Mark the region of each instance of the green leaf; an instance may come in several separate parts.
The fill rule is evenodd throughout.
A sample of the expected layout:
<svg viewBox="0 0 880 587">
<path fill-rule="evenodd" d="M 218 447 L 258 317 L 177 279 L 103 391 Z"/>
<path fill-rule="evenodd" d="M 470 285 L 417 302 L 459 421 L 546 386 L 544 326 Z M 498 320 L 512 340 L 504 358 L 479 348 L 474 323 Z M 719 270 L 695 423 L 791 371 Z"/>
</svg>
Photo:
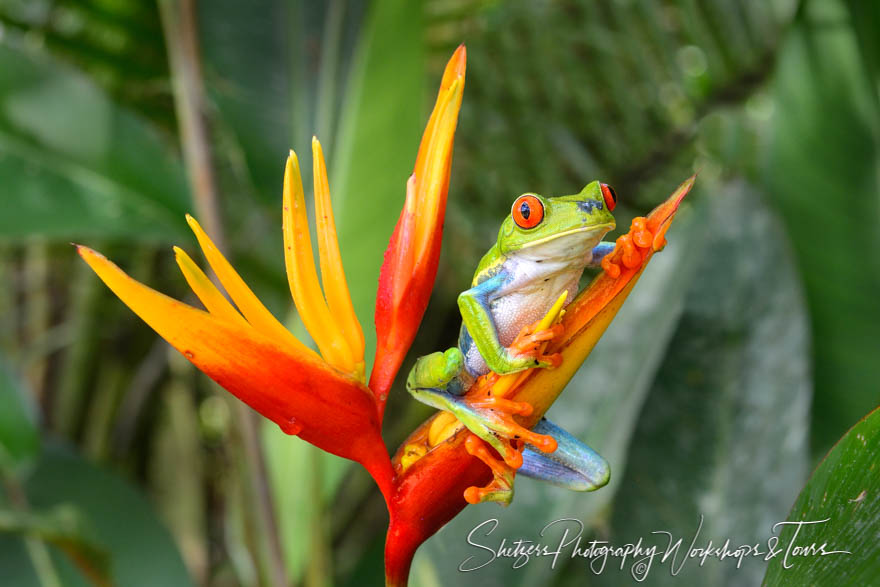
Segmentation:
<svg viewBox="0 0 880 587">
<path fill-rule="evenodd" d="M 47 55 L 14 46 L 11 39 L 0 47 L 0 177 L 4 178 L 0 190 L 4 211 L 0 218 L 0 238 L 19 238 L 38 235 L 56 239 L 108 236 L 124 236 L 130 239 L 168 239 L 185 233 L 183 217 L 190 204 L 183 170 L 175 154 L 145 122 L 118 106 L 81 73 L 55 62 Z"/>
<path fill-rule="evenodd" d="M 720 546 L 729 538 L 733 551 L 740 545 L 766 542 L 775 523 L 785 518 L 789 505 L 807 474 L 810 391 L 808 323 L 800 283 L 780 223 L 750 187 L 737 183 L 716 192 L 707 226 L 710 236 L 685 301 L 685 309 L 638 421 L 620 491 L 615 498 L 610 540 L 614 544 L 643 542 L 643 547 L 667 548 L 668 538 L 651 532 L 668 531 L 686 547 L 700 528 L 695 547 L 704 547 L 709 540 Z M 760 558 L 746 558 L 739 568 L 736 559 L 682 562 L 684 548 L 674 561 L 655 559 L 644 585 L 759 585 L 767 563 Z M 597 580 L 598 584 L 617 585 L 630 580 L 634 562 L 608 566 Z M 584 576 L 581 561 L 573 563 L 568 575 L 575 579 Z M 682 565 L 676 576 L 670 571 Z"/>
<path fill-rule="evenodd" d="M 119 478 L 88 463 L 64 448 L 49 444 L 25 486 L 28 501 L 33 511 L 48 511 L 58 507 L 74 507 L 88 530 L 87 539 L 106 548 L 113 584 L 127 587 L 164 585 L 185 586 L 193 584 L 169 533 L 159 522 L 145 498 Z M 5 581 L 8 576 L 17 578 L 11 583 L 20 586 L 38 585 L 20 540 L 6 537 L 0 540 L 0 563 Z M 68 561 L 56 551 L 52 556 L 63 585 L 82 586 L 90 585 Z"/>
<path fill-rule="evenodd" d="M 874 410 L 847 432 L 830 451 L 814 472 L 795 502 L 787 521 L 793 523 L 780 529 L 778 547 L 784 551 L 770 561 L 764 583 L 768 586 L 785 585 L 874 585 L 880 574 L 880 559 L 877 552 L 877 534 L 880 527 L 880 416 L 880 410 Z M 806 547 L 824 545 L 824 552 L 847 551 L 852 554 L 836 554 L 797 556 L 794 551 L 795 546 Z M 797 525 L 799 522 L 821 522 L 814 524 Z"/>
<path fill-rule="evenodd" d="M 487 553 L 467 544 L 466 537 L 471 530 L 487 519 L 498 518 L 499 526 L 492 536 L 480 538 L 483 544 L 498 545 L 503 537 L 510 543 L 518 539 L 541 541 L 540 530 L 552 520 L 574 517 L 590 527 L 604 507 L 610 503 L 622 480 L 629 441 L 655 372 L 681 313 L 684 295 L 699 256 L 700 244 L 704 237 L 699 210 L 682 210 L 668 236 L 669 246 L 657 255 L 590 356 L 548 413 L 548 417 L 599 452 L 611 464 L 612 478 L 608 486 L 590 494 L 577 493 L 524 477 L 517 477 L 513 504 L 504 510 L 493 504 L 469 506 L 417 552 L 413 568 L 423 575 L 439 577 L 439 584 L 481 585 L 490 580 L 493 584 L 528 585 L 544 584 L 559 574 L 550 567 L 549 559 L 534 560 L 524 568 L 513 569 L 512 560 L 504 559 L 464 575 L 457 568 L 469 555 L 484 561 Z"/>
<path fill-rule="evenodd" d="M 812 327 L 815 393 L 812 425 L 814 457 L 822 454 L 851 424 L 876 405 L 880 365 L 880 345 L 876 325 L 880 323 L 880 207 L 877 163 L 880 153 L 874 130 L 880 122 L 872 100 L 873 87 L 862 75 L 853 32 L 844 26 L 817 28 L 810 21 L 830 22 L 847 16 L 840 4 L 811 2 L 806 20 L 793 30 L 781 53 L 774 95 L 773 138 L 767 170 L 769 193 L 781 212 L 804 279 Z"/>
<path fill-rule="evenodd" d="M 1 361 L 0 363 L 0 469 L 12 472 L 28 465 L 36 458 L 40 448 L 40 440 L 35 411 L 26 392 Z"/>
</svg>

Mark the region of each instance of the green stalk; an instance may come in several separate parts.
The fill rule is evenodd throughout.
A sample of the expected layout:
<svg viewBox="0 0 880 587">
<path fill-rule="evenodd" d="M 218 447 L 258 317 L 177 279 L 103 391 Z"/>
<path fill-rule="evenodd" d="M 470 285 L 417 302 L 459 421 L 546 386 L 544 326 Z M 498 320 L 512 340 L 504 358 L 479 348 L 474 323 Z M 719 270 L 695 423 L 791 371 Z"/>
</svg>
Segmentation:
<svg viewBox="0 0 880 587">
<path fill-rule="evenodd" d="M 76 344 L 70 345 L 64 354 L 58 386 L 52 405 L 51 420 L 52 428 L 65 439 L 73 439 L 78 429 L 84 396 L 92 375 L 92 359 L 97 349 L 100 330 L 97 319 L 103 292 L 100 282 L 94 278 L 93 272 L 84 264 L 78 263 L 73 266 L 74 275 L 72 280 L 70 308 L 64 320 L 71 326 Z"/>
<path fill-rule="evenodd" d="M 311 537 L 309 555 L 309 560 L 305 583 L 306 587 L 324 587 L 332 583 L 331 568 L 331 550 L 328 537 L 325 501 L 323 486 L 323 453 L 319 450 L 308 450 L 309 464 L 312 469 L 311 480 L 311 492 L 314 497 L 312 515 L 310 521 L 310 533 Z"/>
<path fill-rule="evenodd" d="M 50 318 L 49 279 L 49 264 L 48 243 L 38 240 L 27 245 L 25 251 L 24 275 L 25 283 L 25 308 L 24 339 L 26 363 L 25 373 L 36 402 L 41 402 L 45 389 L 45 379 L 47 363 L 45 353 L 37 352 L 37 343 L 48 329 Z"/>
</svg>

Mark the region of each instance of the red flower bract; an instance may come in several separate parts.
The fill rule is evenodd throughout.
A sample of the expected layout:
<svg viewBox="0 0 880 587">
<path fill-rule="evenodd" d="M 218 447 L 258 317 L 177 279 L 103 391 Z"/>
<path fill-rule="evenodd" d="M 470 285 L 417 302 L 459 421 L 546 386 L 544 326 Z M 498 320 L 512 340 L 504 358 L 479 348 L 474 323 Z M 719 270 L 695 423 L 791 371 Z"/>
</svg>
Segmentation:
<svg viewBox="0 0 880 587">
<path fill-rule="evenodd" d="M 436 276 L 440 253 L 452 155 L 452 147 L 464 86 L 466 51 L 462 44 L 456 51 L 446 66 L 435 106 L 422 138 L 413 173 L 407 183 L 406 201 L 386 252 L 380 276 L 375 315 L 377 346 L 370 386 L 377 394 L 381 418 L 388 391 L 414 338 L 427 306 Z"/>
</svg>

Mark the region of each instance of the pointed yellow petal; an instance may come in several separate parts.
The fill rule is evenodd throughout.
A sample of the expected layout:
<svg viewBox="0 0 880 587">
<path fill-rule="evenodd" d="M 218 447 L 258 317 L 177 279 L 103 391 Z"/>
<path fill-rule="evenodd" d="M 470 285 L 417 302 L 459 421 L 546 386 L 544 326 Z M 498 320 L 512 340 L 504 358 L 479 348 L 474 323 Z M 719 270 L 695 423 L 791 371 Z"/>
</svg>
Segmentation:
<svg viewBox="0 0 880 587">
<path fill-rule="evenodd" d="M 219 318 L 244 325 L 248 324 L 241 315 L 215 286 L 206 275 L 187 254 L 184 250 L 176 246 L 172 248 L 175 253 L 175 258 L 188 284 L 199 299 L 209 312 Z"/>
<path fill-rule="evenodd" d="M 152 289 L 131 278 L 118 267 L 101 254 L 85 246 L 77 245 L 77 252 L 100 278 L 113 292 L 119 298 L 151 327 L 182 352 L 187 353 L 187 358 L 196 351 L 202 350 L 202 344 L 191 346 L 191 339 L 207 344 L 211 337 L 209 324 L 222 323 L 217 318 L 207 313 Z M 248 339 L 253 328 L 242 319 L 222 322 L 229 331 L 235 331 L 237 338 Z M 187 330 L 191 331 L 186 336 L 188 345 L 181 344 L 182 337 L 178 333 Z"/>
<path fill-rule="evenodd" d="M 551 308 L 538 324 L 537 330 L 545 330 L 550 328 L 557 320 L 561 315 L 563 307 L 568 296 L 568 290 L 562 292 L 562 293 Z"/>
<path fill-rule="evenodd" d="M 300 316 L 326 361 L 338 368 L 349 373 L 354 371 L 355 363 L 348 345 L 330 313 L 320 288 L 315 268 L 299 166 L 296 154 L 292 150 L 286 164 L 283 192 L 283 231 L 286 267 L 291 293 Z"/>
<path fill-rule="evenodd" d="M 322 281 L 324 292 L 331 315 L 335 320 L 348 343 L 356 365 L 364 363 L 364 335 L 360 324 L 355 313 L 347 284 L 340 254 L 328 183 L 326 166 L 320 142 L 313 137 L 312 145 L 313 153 L 313 174 L 316 209 L 316 228 Z"/>
<path fill-rule="evenodd" d="M 265 335 L 283 344 L 287 344 L 293 347 L 299 352 L 314 356 L 314 352 L 302 343 L 276 319 L 260 301 L 214 244 L 195 219 L 187 214 L 186 220 L 196 236 L 205 256 L 224 288 L 246 319 L 252 326 Z"/>
<path fill-rule="evenodd" d="M 427 147 L 422 164 L 421 174 L 416 169 L 416 177 L 420 199 L 416 227 L 416 258 L 420 257 L 434 235 L 434 226 L 445 190 L 443 188 L 448 180 L 452 154 L 453 141 L 464 87 L 463 80 L 456 79 L 437 105 L 439 115 L 432 131 L 432 135 Z"/>
</svg>

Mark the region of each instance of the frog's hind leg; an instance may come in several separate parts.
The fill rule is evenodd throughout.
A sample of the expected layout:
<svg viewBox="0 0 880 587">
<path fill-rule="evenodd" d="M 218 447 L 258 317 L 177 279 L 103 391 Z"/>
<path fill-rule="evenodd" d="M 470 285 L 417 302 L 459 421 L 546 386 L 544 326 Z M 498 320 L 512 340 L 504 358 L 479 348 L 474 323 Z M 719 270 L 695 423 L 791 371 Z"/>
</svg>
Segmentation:
<svg viewBox="0 0 880 587">
<path fill-rule="evenodd" d="M 470 386 L 473 382 L 473 378 L 468 374 L 464 366 L 464 356 L 458 348 L 454 347 L 444 352 L 436 352 L 419 358 L 407 378 L 407 389 L 417 400 L 437 408 L 448 410 L 451 396 L 460 397 Z"/>
<path fill-rule="evenodd" d="M 607 484 L 610 478 L 610 468 L 607 462 L 591 448 L 560 427 L 543 418 L 532 430 L 538 433 L 551 436 L 556 439 L 558 446 L 554 452 L 547 454 L 535 450 L 527 445 L 523 453 L 523 464 L 518 472 L 523 475 L 546 481 L 552 484 L 577 491 L 592 491 L 600 488 Z"/>
</svg>

